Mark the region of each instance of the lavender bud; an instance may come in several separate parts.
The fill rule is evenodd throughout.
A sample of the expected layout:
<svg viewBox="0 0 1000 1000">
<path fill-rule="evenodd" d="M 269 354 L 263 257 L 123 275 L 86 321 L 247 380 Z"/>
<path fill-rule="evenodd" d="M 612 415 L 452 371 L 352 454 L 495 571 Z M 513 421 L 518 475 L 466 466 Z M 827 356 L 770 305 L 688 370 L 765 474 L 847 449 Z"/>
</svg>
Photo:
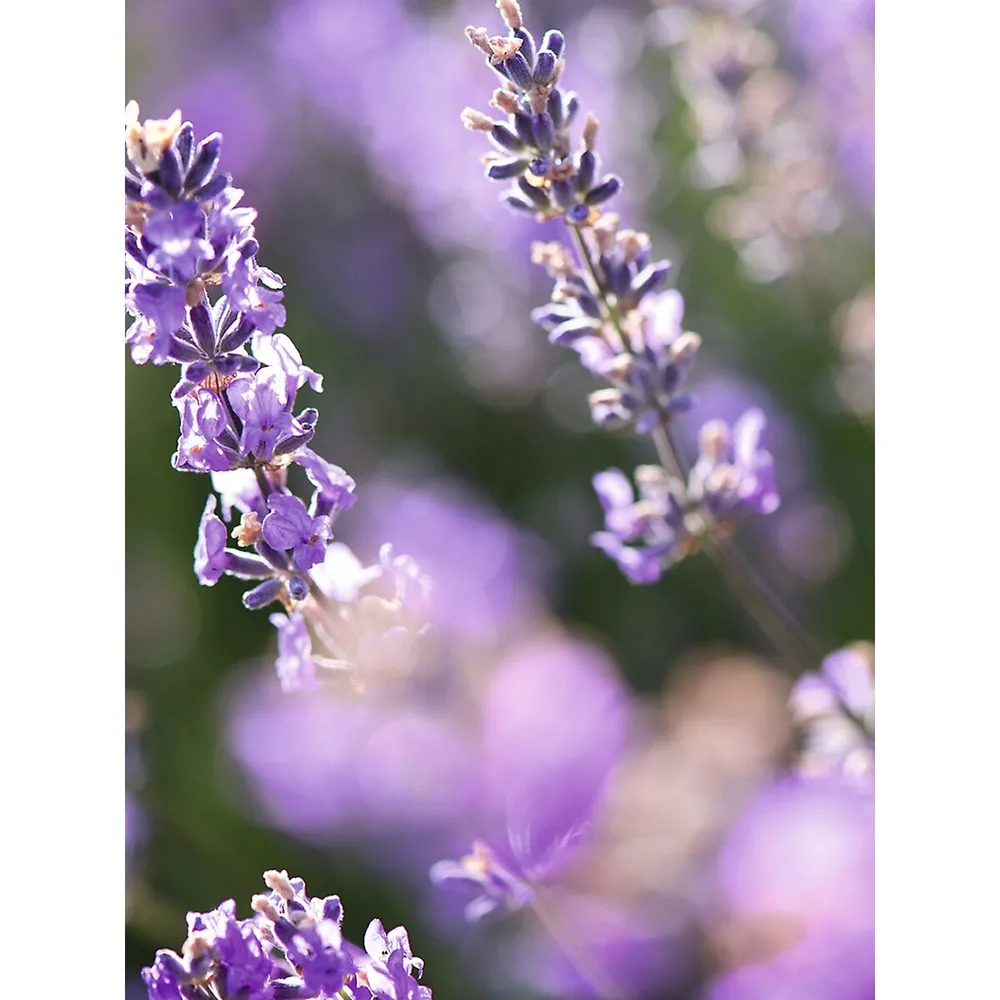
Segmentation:
<svg viewBox="0 0 1000 1000">
<path fill-rule="evenodd" d="M 562 129 L 564 122 L 564 107 L 562 93 L 558 88 L 552 91 L 548 98 L 547 109 L 552 118 L 557 129 Z"/>
<path fill-rule="evenodd" d="M 496 0 L 496 6 L 500 13 L 507 27 L 513 31 L 515 35 L 519 35 L 523 23 L 521 10 L 517 0 Z"/>
<path fill-rule="evenodd" d="M 190 166 L 192 151 L 194 147 L 194 130 L 191 122 L 184 122 L 176 134 L 174 141 L 174 145 L 178 155 L 181 164 L 182 170 L 186 170 Z"/>
<path fill-rule="evenodd" d="M 514 37 L 520 39 L 522 44 L 519 51 L 530 67 L 534 65 L 536 61 L 536 45 L 533 37 L 527 29 L 522 26 L 517 26 L 509 25 L 514 28 L 513 33 Z"/>
<path fill-rule="evenodd" d="M 157 170 L 160 185 L 173 196 L 177 197 L 180 193 L 182 188 L 182 169 L 180 159 L 175 149 L 171 146 L 164 150 L 159 162 Z"/>
<path fill-rule="evenodd" d="M 193 191 L 201 187 L 211 179 L 217 168 L 221 151 L 222 137 L 218 132 L 207 137 L 199 144 L 185 181 L 185 190 Z"/>
<path fill-rule="evenodd" d="M 601 313 L 599 302 L 589 291 L 585 291 L 578 294 L 577 299 L 581 307 L 586 314 L 596 319 L 600 319 Z"/>
<path fill-rule="evenodd" d="M 163 949 L 156 952 L 156 958 L 157 964 L 163 967 L 181 984 L 188 984 L 191 979 L 190 974 L 185 964 L 179 956 L 174 952 L 170 950 Z"/>
<path fill-rule="evenodd" d="M 207 378 L 212 370 L 210 365 L 207 361 L 199 360 L 187 365 L 186 365 L 182 372 L 182 377 L 186 380 L 195 384 L 199 384 Z"/>
<path fill-rule="evenodd" d="M 217 375 L 224 377 L 232 376 L 239 370 L 242 359 L 241 355 L 231 354 L 226 354 L 216 358 L 214 362 L 214 369 Z"/>
<path fill-rule="evenodd" d="M 722 419 L 713 419 L 705 423 L 699 431 L 699 447 L 700 453 L 715 462 L 722 462 L 729 452 L 731 437 L 728 425 Z"/>
<path fill-rule="evenodd" d="M 550 157 L 540 157 L 531 161 L 529 168 L 534 176 L 543 177 L 550 171 L 552 165 Z"/>
<path fill-rule="evenodd" d="M 488 132 L 495 126 L 493 119 L 474 108 L 470 107 L 466 107 L 461 113 L 460 117 L 463 124 L 468 130 Z"/>
<path fill-rule="evenodd" d="M 552 183 L 552 195 L 555 202 L 558 206 L 564 210 L 570 209 L 574 202 L 574 192 L 572 183 L 568 180 L 557 180 Z"/>
<path fill-rule="evenodd" d="M 533 125 L 533 116 L 520 110 L 513 114 L 513 122 L 515 130 L 519 138 L 527 145 L 534 145 L 535 139 Z"/>
<path fill-rule="evenodd" d="M 571 222 L 578 225 L 586 223 L 590 216 L 590 211 L 587 205 L 578 205 L 573 206 L 568 213 L 568 217 Z"/>
<path fill-rule="evenodd" d="M 685 394 L 674 398 L 667 404 L 666 413 L 671 416 L 679 415 L 688 412 L 696 406 L 697 402 L 697 397 L 692 394 Z"/>
<path fill-rule="evenodd" d="M 669 396 L 673 394 L 679 386 L 682 376 L 681 372 L 677 365 L 669 362 L 661 369 L 659 376 L 659 381 L 662 392 Z"/>
<path fill-rule="evenodd" d="M 564 127 L 568 127 L 572 121 L 579 109 L 579 101 L 576 93 L 571 93 L 565 99 L 565 104 Z"/>
<path fill-rule="evenodd" d="M 269 545 L 264 540 L 258 540 L 255 545 L 255 551 L 265 559 L 270 565 L 279 570 L 287 570 L 289 565 L 286 552 L 280 552 Z"/>
<path fill-rule="evenodd" d="M 235 577 L 245 579 L 266 579 L 272 575 L 272 569 L 266 561 L 249 554 L 227 549 L 226 554 L 226 567 L 225 572 Z"/>
<path fill-rule="evenodd" d="M 306 427 L 314 427 L 318 419 L 318 410 L 315 408 L 306 408 L 297 418 L 302 425 Z"/>
<path fill-rule="evenodd" d="M 607 201 L 620 191 L 622 184 L 620 178 L 614 175 L 608 175 L 599 185 L 591 190 L 585 197 L 586 204 L 591 205 L 598 205 Z"/>
<path fill-rule="evenodd" d="M 216 337 L 211 315 L 208 308 L 203 304 L 199 304 L 190 309 L 190 320 L 197 345 L 207 357 L 214 356 L 216 345 Z"/>
<path fill-rule="evenodd" d="M 314 430 L 310 427 L 306 433 L 289 437 L 277 443 L 274 449 L 274 455 L 277 456 L 292 454 L 305 445 L 308 444 L 314 435 Z"/>
<path fill-rule="evenodd" d="M 627 294 L 630 288 L 631 278 L 629 267 L 626 262 L 610 256 L 601 256 L 600 261 L 601 269 L 604 275 L 604 281 L 605 287 L 617 296 L 621 297 Z"/>
<path fill-rule="evenodd" d="M 494 180 L 504 180 L 511 179 L 520 175 L 527 169 L 529 161 L 522 158 L 509 158 L 495 161 L 488 165 L 486 172 L 487 177 Z"/>
<path fill-rule="evenodd" d="M 182 363 L 186 363 L 197 362 L 202 363 L 200 354 L 194 346 L 174 336 L 171 340 L 171 343 L 168 355 L 172 360 Z"/>
<path fill-rule="evenodd" d="M 225 332 L 219 342 L 219 351 L 225 353 L 237 350 L 249 339 L 253 332 L 253 326 L 247 318 L 241 317 L 240 321 Z"/>
<path fill-rule="evenodd" d="M 518 186 L 522 193 L 540 209 L 546 208 L 550 207 L 550 203 L 547 192 L 543 189 L 532 184 L 523 176 L 518 179 Z"/>
<path fill-rule="evenodd" d="M 501 196 L 501 200 L 512 210 L 534 214 L 537 210 L 533 203 L 527 200 L 516 191 L 507 191 Z"/>
<path fill-rule="evenodd" d="M 192 193 L 192 197 L 199 201 L 210 201 L 215 199 L 224 191 L 231 181 L 230 175 L 224 173 L 220 174 L 217 173 L 200 188 Z"/>
<path fill-rule="evenodd" d="M 557 30 L 549 30 L 544 35 L 542 41 L 542 49 L 551 51 L 557 58 L 561 57 L 564 51 L 565 41 L 563 34 Z"/>
<path fill-rule="evenodd" d="M 686 367 L 692 362 L 700 347 L 702 342 L 701 338 L 697 333 L 685 332 L 671 345 L 670 352 L 674 360 L 680 365 Z"/>
<path fill-rule="evenodd" d="M 655 264 L 650 265 L 638 274 L 632 284 L 632 297 L 637 301 L 654 289 L 665 279 L 671 268 L 670 261 L 661 261 Z"/>
<path fill-rule="evenodd" d="M 550 50 L 542 49 L 538 54 L 533 73 L 533 79 L 536 85 L 546 85 L 551 81 L 555 74 L 557 62 L 557 58 Z"/>
<path fill-rule="evenodd" d="M 498 148 L 505 151 L 519 153 L 524 150 L 525 144 L 520 137 L 513 132 L 506 124 L 498 123 L 492 127 L 489 137 Z"/>
<path fill-rule="evenodd" d="M 630 420 L 632 413 L 623 405 L 621 393 L 616 389 L 610 388 L 592 392 L 588 398 L 592 418 L 597 425 L 603 428 L 612 429 L 622 426 Z"/>
<path fill-rule="evenodd" d="M 577 318 L 563 323 L 551 330 L 548 335 L 548 342 L 562 346 L 569 346 L 584 336 L 593 335 L 596 329 L 594 322 L 589 318 Z"/>
<path fill-rule="evenodd" d="M 533 119 L 533 134 L 535 138 L 535 144 L 540 150 L 547 151 L 551 149 L 555 141 L 555 130 L 552 118 L 548 113 L 544 112 Z"/>
<path fill-rule="evenodd" d="M 500 63 L 499 67 L 504 69 L 507 76 L 519 87 L 523 90 L 529 90 L 533 84 L 531 68 L 524 55 L 516 51 L 511 57 Z"/>
<path fill-rule="evenodd" d="M 283 582 L 279 579 L 273 578 L 262 583 L 256 587 L 244 593 L 241 601 L 248 610 L 257 610 L 278 599 L 283 589 Z"/>
<path fill-rule="evenodd" d="M 577 163 L 577 171 L 575 179 L 575 186 L 580 193 L 587 193 L 593 186 L 598 166 L 597 155 L 588 149 L 578 154 Z"/>
<path fill-rule="evenodd" d="M 127 200 L 136 201 L 141 200 L 141 192 L 142 190 L 141 183 L 126 174 L 125 179 L 125 196 Z"/>
<path fill-rule="evenodd" d="M 315 991 L 307 987 L 297 979 L 278 980 L 272 980 L 273 1000 L 307 1000 L 315 996 Z"/>
<path fill-rule="evenodd" d="M 288 582 L 288 591 L 293 600 L 300 601 L 304 600 L 309 594 L 309 585 L 305 578 L 299 575 L 294 575 Z"/>
</svg>

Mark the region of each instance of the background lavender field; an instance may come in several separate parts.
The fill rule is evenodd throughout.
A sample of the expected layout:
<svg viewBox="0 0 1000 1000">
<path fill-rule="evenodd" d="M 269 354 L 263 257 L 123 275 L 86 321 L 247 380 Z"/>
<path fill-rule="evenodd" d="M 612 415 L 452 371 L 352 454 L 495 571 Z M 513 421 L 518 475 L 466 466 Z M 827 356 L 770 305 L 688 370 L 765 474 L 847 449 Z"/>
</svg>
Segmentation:
<svg viewBox="0 0 1000 1000">
<path fill-rule="evenodd" d="M 372 558 L 383 538 L 417 557 L 437 582 L 434 604 L 460 684 L 371 715 L 344 700 L 281 698 L 273 674 L 273 629 L 240 607 L 235 584 L 201 589 L 191 571 L 191 550 L 207 484 L 169 468 L 177 434 L 169 370 L 126 365 L 129 754 L 127 979 L 161 946 L 179 946 L 184 913 L 256 891 L 261 870 L 278 866 L 305 877 L 312 891 L 345 898 L 347 932 L 358 938 L 371 913 L 407 926 L 437 998 L 581 990 L 569 969 L 516 925 L 470 930 L 425 877 L 432 861 L 463 854 L 505 783 L 530 788 L 543 756 L 587 752 L 583 768 L 614 780 L 600 845 L 578 887 L 593 903 L 580 918 L 608 964 L 632 976 L 630 996 L 666 996 L 699 990 L 700 949 L 671 919 L 694 905 L 681 889 L 717 831 L 730 827 L 787 735 L 780 694 L 749 655 L 768 652 L 705 562 L 691 559 L 654 587 L 633 588 L 587 540 L 601 520 L 589 479 L 596 470 L 649 460 L 642 442 L 597 432 L 589 420 L 586 377 L 528 318 L 549 287 L 527 254 L 538 228 L 505 212 L 478 164 L 482 143 L 458 123 L 463 106 L 486 104 L 482 64 L 461 35 L 465 24 L 493 23 L 490 0 L 218 0 L 213 4 L 128 2 L 126 92 L 152 117 L 180 107 L 199 133 L 224 132 L 223 164 L 258 210 L 262 260 L 285 277 L 289 329 L 309 365 L 326 376 L 317 448 L 358 479 L 358 505 L 337 522 L 337 536 Z M 753 403 L 766 411 L 784 505 L 741 535 L 761 571 L 829 649 L 874 634 L 872 4 L 810 0 L 672 3 L 533 0 L 530 24 L 565 28 L 572 57 L 567 80 L 602 121 L 602 156 L 627 185 L 617 210 L 675 262 L 674 280 L 705 343 L 694 385 L 706 411 L 731 418 Z M 865 835 L 835 809 L 810 842 L 852 843 Z M 765 881 L 774 859 L 741 847 L 738 827 L 729 848 Z M 694 759 L 711 772 L 693 787 L 678 777 Z M 767 985 L 730 983 L 731 996 L 754 996 Z M 845 908 L 865 890 L 840 878 Z M 685 728 L 698 739 L 661 740 Z M 774 812 L 790 809 L 777 788 Z"/>
</svg>

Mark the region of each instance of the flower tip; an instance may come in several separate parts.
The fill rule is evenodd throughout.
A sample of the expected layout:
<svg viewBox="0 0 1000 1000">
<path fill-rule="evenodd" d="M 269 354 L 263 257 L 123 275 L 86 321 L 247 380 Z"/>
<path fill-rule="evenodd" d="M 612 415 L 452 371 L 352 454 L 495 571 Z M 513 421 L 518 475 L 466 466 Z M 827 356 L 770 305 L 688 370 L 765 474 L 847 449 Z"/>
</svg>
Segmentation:
<svg viewBox="0 0 1000 1000">
<path fill-rule="evenodd" d="M 263 873 L 263 880 L 268 887 L 279 894 L 284 899 L 288 901 L 294 898 L 294 890 L 291 885 L 287 871 L 268 870 Z"/>
<path fill-rule="evenodd" d="M 522 14 L 519 3 L 515 0 L 496 0 L 496 7 L 508 28 L 513 31 L 520 30 L 523 26 L 523 21 Z"/>
<path fill-rule="evenodd" d="M 251 899 L 251 908 L 273 923 L 277 923 L 280 918 L 280 915 L 266 894 L 256 894 Z"/>
</svg>

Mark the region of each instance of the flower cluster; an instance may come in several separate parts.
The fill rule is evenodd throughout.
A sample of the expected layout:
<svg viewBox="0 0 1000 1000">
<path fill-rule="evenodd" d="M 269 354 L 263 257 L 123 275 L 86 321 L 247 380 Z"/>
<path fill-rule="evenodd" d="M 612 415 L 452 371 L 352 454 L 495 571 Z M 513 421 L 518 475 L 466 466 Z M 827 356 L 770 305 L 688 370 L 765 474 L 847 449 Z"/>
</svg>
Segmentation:
<svg viewBox="0 0 1000 1000">
<path fill-rule="evenodd" d="M 334 520 L 355 503 L 353 478 L 309 448 L 319 415 L 315 407 L 296 409 L 296 396 L 303 387 L 322 392 L 322 377 L 305 365 L 291 338 L 278 330 L 286 320 L 281 277 L 257 262 L 258 246 L 254 233 L 255 210 L 239 206 L 243 193 L 219 167 L 222 137 L 216 132 L 197 143 L 192 126 L 176 111 L 169 119 L 140 122 L 134 101 L 126 109 L 125 233 L 126 307 L 133 320 L 126 337 L 135 363 L 177 364 L 181 372 L 171 396 L 179 414 L 180 433 L 172 464 L 179 471 L 210 474 L 215 492 L 209 494 L 200 523 L 194 555 L 194 569 L 201 584 L 212 587 L 224 575 L 258 582 L 242 596 L 251 611 L 279 602 L 287 612 L 271 617 L 279 632 L 278 671 L 286 690 L 313 687 L 320 658 L 312 656 L 307 620 L 328 635 L 353 616 L 362 589 L 382 576 L 395 580 L 395 596 L 390 600 L 369 593 L 378 620 L 365 639 L 368 648 L 400 644 L 398 630 L 420 632 L 421 625 L 402 605 L 426 591 L 427 583 L 411 560 L 384 549 L 380 565 L 365 568 L 341 542 L 331 546 Z M 308 504 L 289 487 L 289 474 L 296 465 L 312 486 Z M 342 647 L 331 639 L 336 664 L 346 663 Z M 228 526 L 234 508 L 240 512 L 239 524 Z"/>
<path fill-rule="evenodd" d="M 308 898 L 303 879 L 289 877 L 285 871 L 265 871 L 264 880 L 270 892 L 252 897 L 253 918 L 237 919 L 235 901 L 227 900 L 208 913 L 190 912 L 187 917 L 188 933 L 180 954 L 166 949 L 157 952 L 153 965 L 141 971 L 151 1000 L 194 1000 L 218 996 L 251 1000 L 331 1000 L 347 987 L 356 1000 L 431 1000 L 431 990 L 419 984 L 424 962 L 412 954 L 406 930 L 400 926 L 387 933 L 379 920 L 371 921 L 361 948 L 344 939 L 342 929 L 343 910 L 338 896 Z"/>
<path fill-rule="evenodd" d="M 748 411 L 731 428 L 716 419 L 702 427 L 700 455 L 689 472 L 684 472 L 669 435 L 671 420 L 695 406 L 695 398 L 683 389 L 702 342 L 698 335 L 682 330 L 683 301 L 677 290 L 660 290 L 670 271 L 670 261 L 651 259 L 649 235 L 620 227 L 618 215 L 599 209 L 622 188 L 615 175 L 601 177 L 596 145 L 598 122 L 591 114 L 583 124 L 580 150 L 572 155 L 568 130 L 577 113 L 579 98 L 558 89 L 566 61 L 563 34 L 549 30 L 538 49 L 525 26 L 516 0 L 496 0 L 509 34 L 491 37 L 485 28 L 468 27 L 466 34 L 502 82 L 490 103 L 508 116 L 499 122 L 469 107 L 461 115 L 468 128 L 483 132 L 509 155 L 489 154 L 487 175 L 494 179 L 516 179 L 516 187 L 502 196 L 510 207 L 535 214 L 539 220 L 564 219 L 577 251 L 559 242 L 535 243 L 531 256 L 555 281 L 549 304 L 534 311 L 533 319 L 547 331 L 550 342 L 576 350 L 584 367 L 609 385 L 592 393 L 589 401 L 594 421 L 603 428 L 632 428 L 636 433 L 654 435 L 663 467 L 645 466 L 636 471 L 639 499 L 624 474 L 612 469 L 595 477 L 595 486 L 606 513 L 606 530 L 593 535 L 593 543 L 613 558 L 633 583 L 653 583 L 664 569 L 696 549 L 701 538 L 729 533 L 733 518 L 744 509 L 766 514 L 778 507 L 771 456 L 762 445 L 765 417 L 759 410 Z"/>
<path fill-rule="evenodd" d="M 865 786 L 874 780 L 874 743 L 875 721 L 874 686 L 874 647 L 867 643 L 858 643 L 832 653 L 824 659 L 819 672 L 807 674 L 798 681 L 789 697 L 793 714 L 802 727 L 803 739 L 800 767 L 804 773 L 817 775 L 844 775 Z M 845 708 L 861 723 L 860 727 L 845 715 Z"/>
</svg>

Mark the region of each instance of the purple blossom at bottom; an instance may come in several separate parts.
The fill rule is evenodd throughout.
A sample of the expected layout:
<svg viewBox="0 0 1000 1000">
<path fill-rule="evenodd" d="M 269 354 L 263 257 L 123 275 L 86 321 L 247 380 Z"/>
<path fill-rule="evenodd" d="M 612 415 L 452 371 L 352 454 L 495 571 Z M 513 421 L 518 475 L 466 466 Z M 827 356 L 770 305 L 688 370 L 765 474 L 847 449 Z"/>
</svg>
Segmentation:
<svg viewBox="0 0 1000 1000">
<path fill-rule="evenodd" d="M 180 954 L 166 949 L 158 951 L 152 965 L 141 970 L 150 1000 L 195 1000 L 199 997 L 216 996 L 239 1000 L 282 1000 L 333 997 L 348 986 L 360 1000 L 431 1000 L 431 990 L 416 982 L 423 970 L 423 961 L 413 956 L 405 929 L 399 926 L 386 935 L 380 921 L 372 921 L 365 939 L 367 951 L 344 939 L 341 928 L 343 913 L 339 897 L 309 898 L 302 879 L 290 879 L 285 871 L 268 871 L 263 875 L 270 892 L 252 897 L 255 916 L 239 920 L 233 899 L 222 902 L 213 912 L 188 914 L 188 934 Z"/>
</svg>

